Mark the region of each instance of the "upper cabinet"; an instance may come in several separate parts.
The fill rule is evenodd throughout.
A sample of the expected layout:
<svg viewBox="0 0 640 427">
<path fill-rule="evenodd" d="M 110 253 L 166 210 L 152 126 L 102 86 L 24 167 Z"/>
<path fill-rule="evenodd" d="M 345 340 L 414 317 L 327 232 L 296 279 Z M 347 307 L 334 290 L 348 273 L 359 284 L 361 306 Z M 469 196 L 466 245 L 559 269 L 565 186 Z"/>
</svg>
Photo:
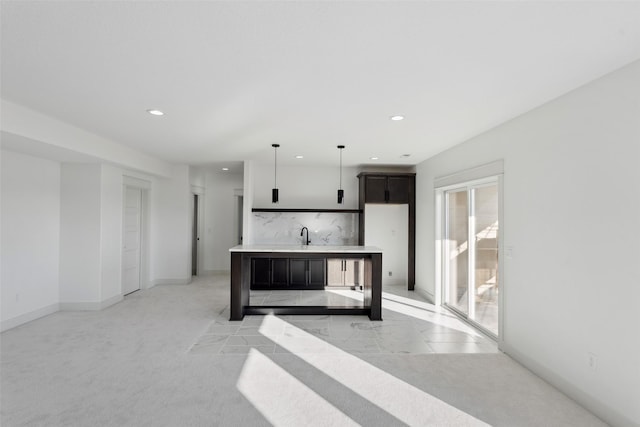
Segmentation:
<svg viewBox="0 0 640 427">
<path fill-rule="evenodd" d="M 360 184 L 361 203 L 375 203 L 382 204 L 386 203 L 395 204 L 408 204 L 412 195 L 415 179 L 415 174 L 391 174 L 363 172 L 359 174 Z M 364 200 L 361 196 L 364 195 Z"/>
</svg>

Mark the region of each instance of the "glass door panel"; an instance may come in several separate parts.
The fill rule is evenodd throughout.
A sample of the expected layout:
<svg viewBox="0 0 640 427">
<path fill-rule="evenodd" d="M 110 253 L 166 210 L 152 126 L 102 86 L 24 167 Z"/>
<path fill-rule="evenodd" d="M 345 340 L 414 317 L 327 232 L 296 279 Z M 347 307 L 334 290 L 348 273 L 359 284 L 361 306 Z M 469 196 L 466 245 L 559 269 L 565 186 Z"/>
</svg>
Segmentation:
<svg viewBox="0 0 640 427">
<path fill-rule="evenodd" d="M 473 261 L 473 274 L 474 288 L 473 297 L 474 301 L 473 320 L 494 334 L 498 336 L 498 292 L 499 288 L 498 273 L 498 185 L 494 184 L 473 189 L 473 211 L 475 242 Z"/>
<path fill-rule="evenodd" d="M 450 191 L 446 193 L 446 229 L 445 234 L 447 263 L 446 268 L 447 283 L 445 291 L 445 300 L 446 304 L 468 315 L 469 303 L 468 287 L 469 289 L 468 274 L 469 253 L 468 236 L 469 227 L 468 218 L 468 190 Z"/>
<path fill-rule="evenodd" d="M 498 295 L 499 289 L 498 266 L 499 194 L 497 182 L 468 185 L 461 188 L 445 191 L 444 258 L 444 304 L 453 309 L 460 315 L 488 332 L 497 336 L 499 331 L 499 310 Z"/>
</svg>

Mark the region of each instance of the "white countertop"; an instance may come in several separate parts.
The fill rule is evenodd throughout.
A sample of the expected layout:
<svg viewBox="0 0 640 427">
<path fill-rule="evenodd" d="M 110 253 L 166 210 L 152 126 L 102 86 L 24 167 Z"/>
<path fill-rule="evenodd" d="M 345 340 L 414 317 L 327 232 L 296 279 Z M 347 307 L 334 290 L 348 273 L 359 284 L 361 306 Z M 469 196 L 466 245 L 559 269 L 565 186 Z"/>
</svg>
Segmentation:
<svg viewBox="0 0 640 427">
<path fill-rule="evenodd" d="M 229 249 L 230 252 L 268 252 L 291 253 L 381 253 L 383 252 L 381 248 L 373 246 L 346 246 L 312 245 L 304 246 L 306 245 L 239 245 Z"/>
</svg>

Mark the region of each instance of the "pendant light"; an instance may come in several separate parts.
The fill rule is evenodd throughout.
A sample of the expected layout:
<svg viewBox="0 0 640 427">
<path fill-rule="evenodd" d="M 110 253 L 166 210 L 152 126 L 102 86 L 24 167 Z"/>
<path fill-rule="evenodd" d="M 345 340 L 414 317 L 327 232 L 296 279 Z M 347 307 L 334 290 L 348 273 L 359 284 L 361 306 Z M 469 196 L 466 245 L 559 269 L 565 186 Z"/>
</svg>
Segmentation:
<svg viewBox="0 0 640 427">
<path fill-rule="evenodd" d="M 337 191 L 337 203 L 342 205 L 344 196 L 344 191 L 342 188 L 342 152 L 345 147 L 344 145 L 338 145 L 337 147 L 340 151 L 340 171 L 339 188 Z"/>
<path fill-rule="evenodd" d="M 272 203 L 278 203 L 279 199 L 279 191 L 277 187 L 277 148 L 281 145 L 277 144 L 271 144 L 274 149 L 274 187 L 272 190 Z"/>
</svg>

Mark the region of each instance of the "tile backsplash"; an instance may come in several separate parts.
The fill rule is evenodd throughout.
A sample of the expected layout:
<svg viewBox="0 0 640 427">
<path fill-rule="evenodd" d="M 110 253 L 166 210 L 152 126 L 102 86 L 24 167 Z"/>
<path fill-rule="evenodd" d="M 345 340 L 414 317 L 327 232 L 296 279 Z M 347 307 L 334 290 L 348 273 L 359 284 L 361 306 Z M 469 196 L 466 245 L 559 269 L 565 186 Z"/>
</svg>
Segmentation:
<svg viewBox="0 0 640 427">
<path fill-rule="evenodd" d="M 300 235 L 302 227 L 307 227 L 309 232 L 310 245 L 358 245 L 358 213 L 318 212 L 253 212 L 253 239 L 255 244 L 302 244 L 304 239 Z"/>
</svg>

